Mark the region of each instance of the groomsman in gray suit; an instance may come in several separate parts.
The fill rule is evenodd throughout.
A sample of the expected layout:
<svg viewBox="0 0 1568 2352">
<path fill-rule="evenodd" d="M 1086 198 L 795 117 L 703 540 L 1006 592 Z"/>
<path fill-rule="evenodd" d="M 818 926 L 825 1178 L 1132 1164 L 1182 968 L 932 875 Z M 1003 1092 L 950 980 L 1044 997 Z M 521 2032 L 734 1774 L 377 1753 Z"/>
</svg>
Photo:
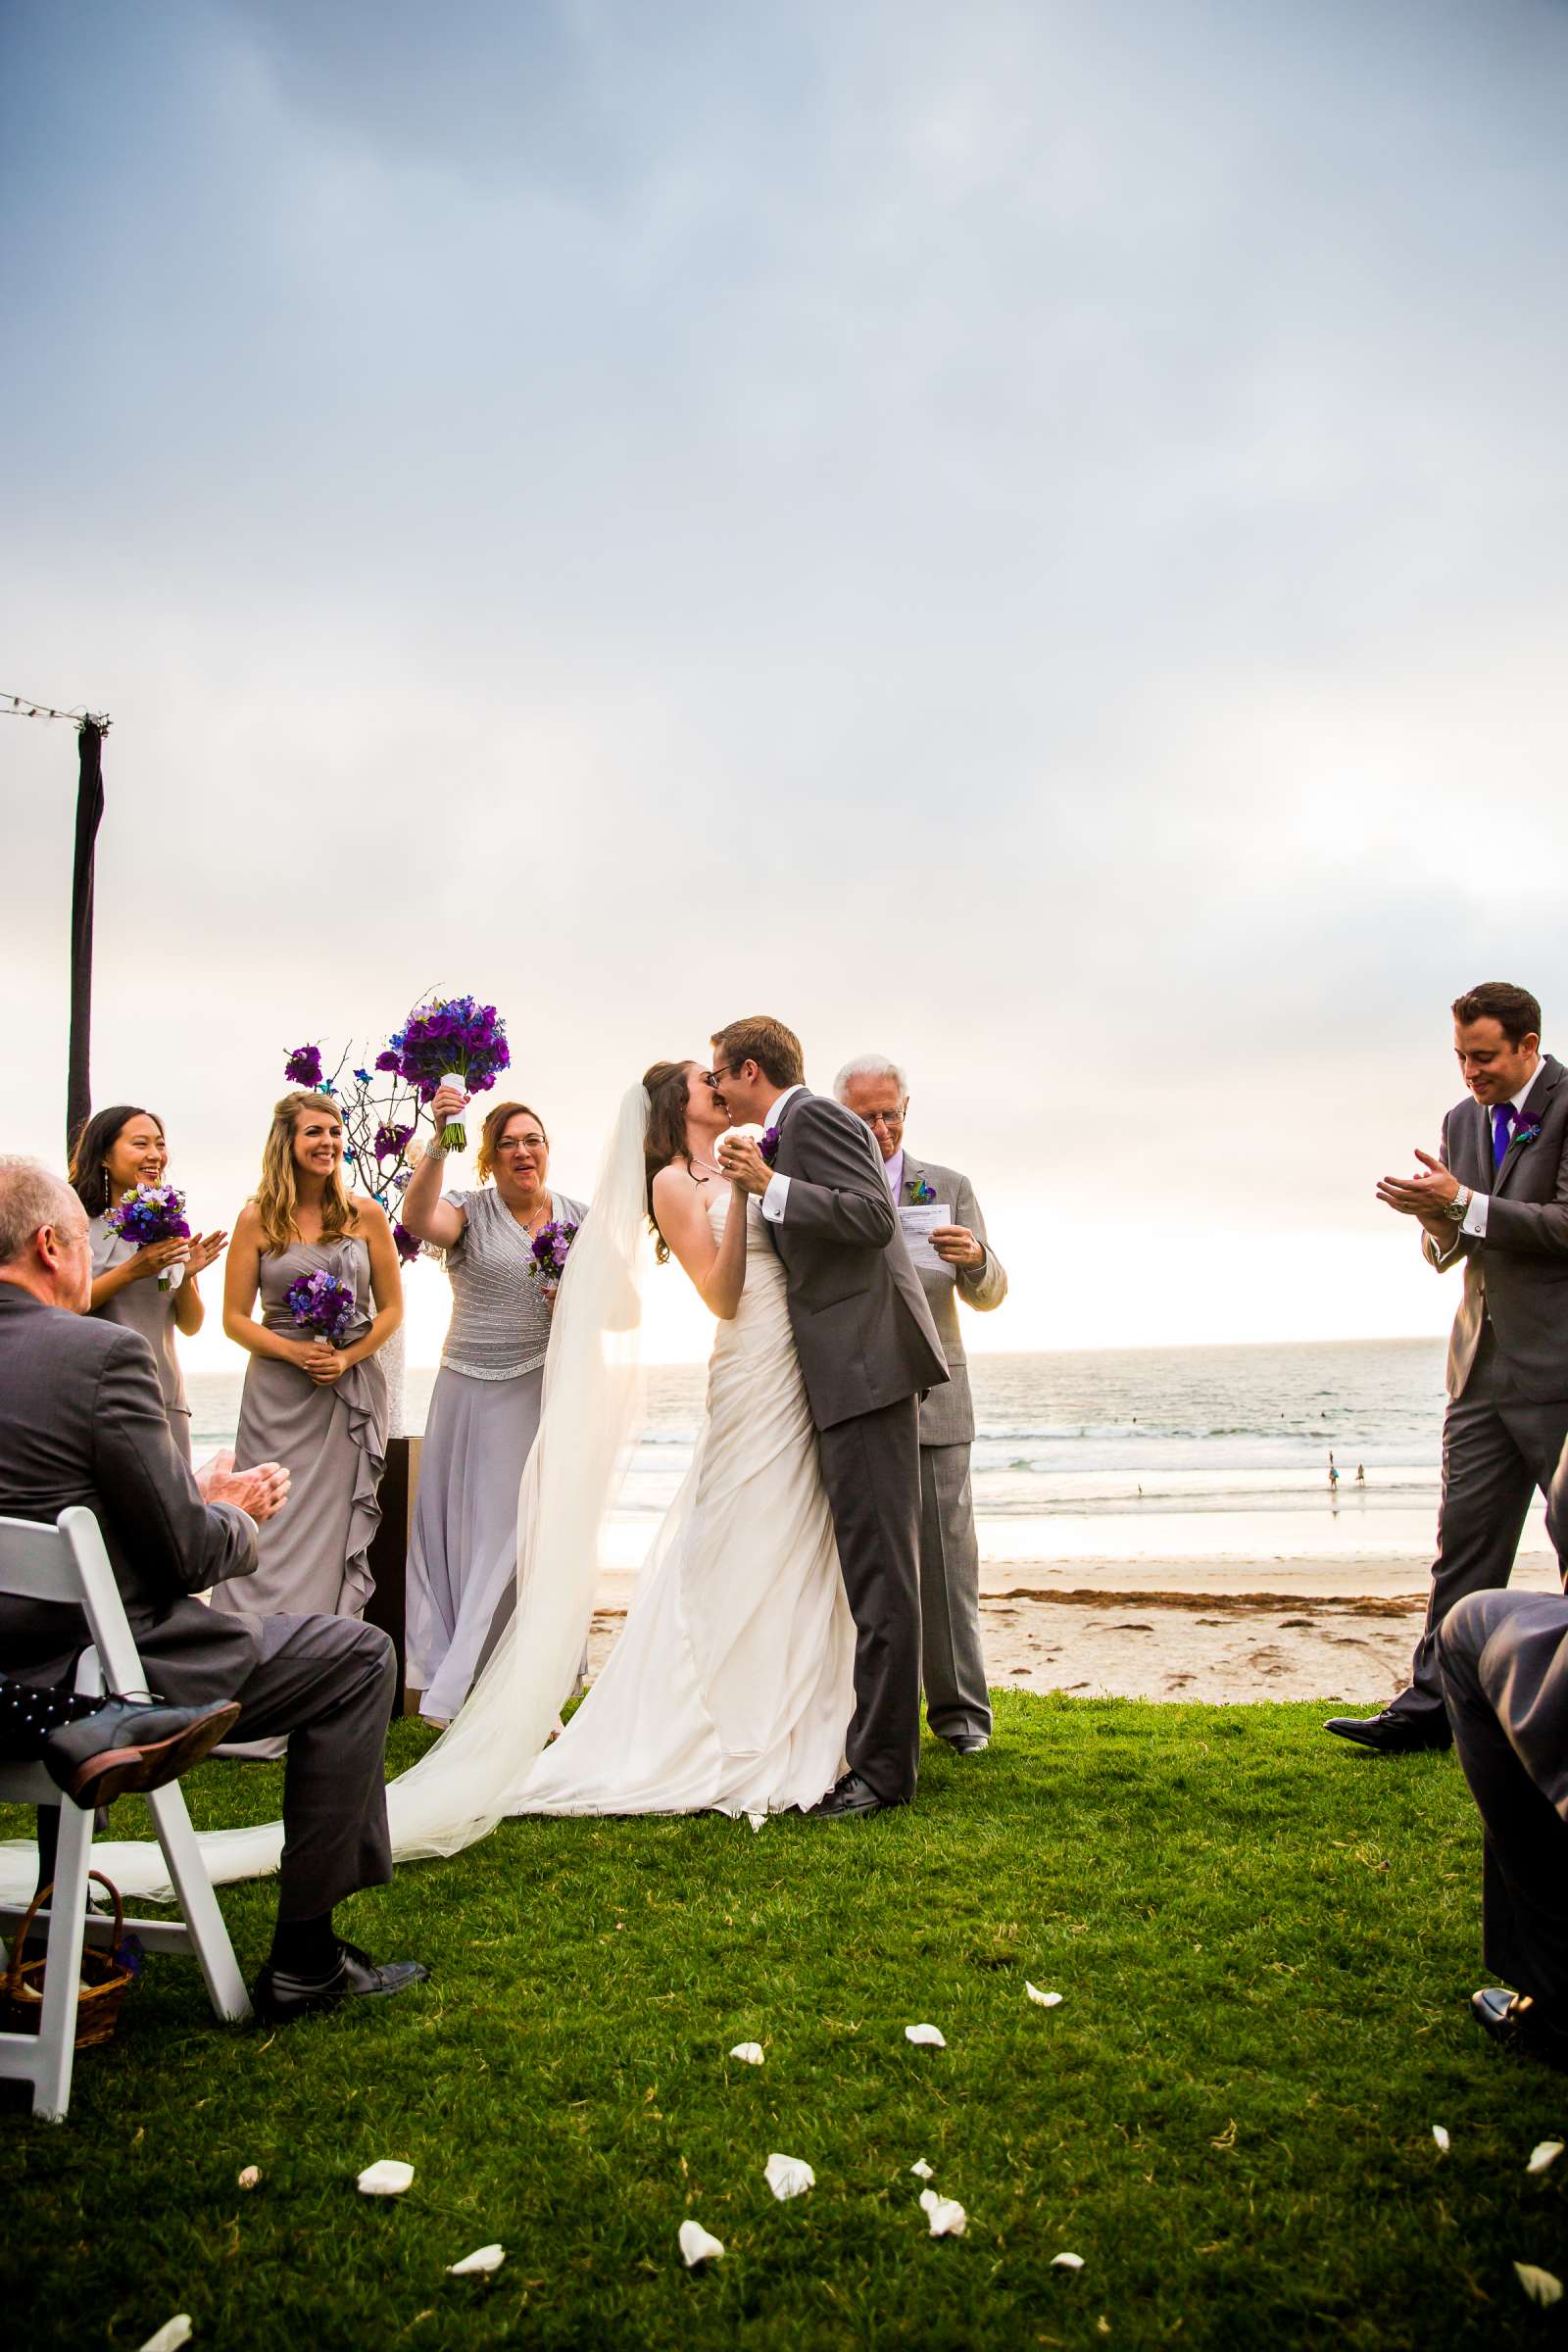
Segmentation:
<svg viewBox="0 0 1568 2352">
<path fill-rule="evenodd" d="M 834 1094 L 870 1128 L 894 1200 L 900 1206 L 947 1204 L 951 1221 L 933 1231 L 931 1242 L 938 1263 L 921 1256 L 915 1262 L 950 1370 L 950 1383 L 927 1394 L 920 1408 L 922 1676 L 929 1726 L 959 1754 L 977 1754 L 989 1745 L 992 1718 L 980 1634 L 978 1550 L 971 1488 L 971 1446 L 976 1430 L 957 1302 L 981 1312 L 995 1309 L 1006 1296 L 1007 1277 L 990 1244 L 970 1178 L 945 1165 L 916 1158 L 903 1142 L 910 1092 L 903 1067 L 881 1056 L 867 1055 L 848 1063 L 835 1079 Z"/>
<path fill-rule="evenodd" d="M 1419 1174 L 1379 1183 L 1378 1198 L 1421 1224 L 1425 1257 L 1440 1272 L 1463 1264 L 1463 1289 L 1448 1350 L 1439 1540 L 1426 1623 L 1407 1689 L 1375 1718 L 1334 1718 L 1325 1729 L 1380 1753 L 1400 1753 L 1451 1744 L 1437 1658 L 1438 1628 L 1461 1596 L 1507 1586 L 1528 1508 L 1538 1488 L 1549 1495 L 1547 1530 L 1568 1567 L 1568 1481 L 1562 1468 L 1568 1420 L 1568 1074 L 1553 1056 L 1540 1053 L 1541 1009 L 1534 995 L 1508 983 L 1487 983 L 1467 991 L 1453 1004 L 1454 1047 L 1468 1095 L 1445 1119 L 1440 1156 L 1418 1152 Z"/>
</svg>

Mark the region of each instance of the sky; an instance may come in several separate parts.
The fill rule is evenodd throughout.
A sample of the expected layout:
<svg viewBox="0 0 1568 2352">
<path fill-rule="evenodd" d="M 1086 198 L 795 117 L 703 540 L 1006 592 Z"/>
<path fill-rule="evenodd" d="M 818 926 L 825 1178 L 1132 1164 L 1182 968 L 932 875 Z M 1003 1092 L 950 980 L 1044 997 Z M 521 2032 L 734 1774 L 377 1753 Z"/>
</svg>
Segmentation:
<svg viewBox="0 0 1568 2352">
<path fill-rule="evenodd" d="M 1439 1333 L 1455 1301 L 1372 1187 L 1434 1141 L 1456 1087 L 1446 1005 L 1464 985 L 1505 977 L 1543 998 L 1548 1048 L 1568 990 L 1548 887 L 1568 846 L 1568 604 L 1567 7 L 1133 0 L 793 0 L 791 5 L 263 0 L 12 0 L 0 24 L 0 288 L 7 323 L 0 691 L 111 714 L 98 880 L 93 1094 L 158 1108 L 197 1222 L 229 1224 L 251 1187 L 286 1050 L 307 1038 L 376 1045 L 432 987 L 499 1004 L 564 1190 L 587 1192 L 620 1092 L 656 1056 L 705 1054 L 716 1021 L 767 1009 L 797 1028 L 819 1089 L 852 1054 L 885 1052 L 911 1069 L 910 1149 L 971 1173 L 1013 1290 L 970 1345 L 1018 1349 Z M 68 726 L 0 718 L 9 1116 L 0 1146 L 62 1158 L 74 742 Z M 651 1352 L 701 1353 L 707 1330 L 671 1268 L 655 1282 Z M 427 1264 L 409 1283 L 413 1360 L 434 1359 L 446 1287 Z M 191 1360 L 227 1363 L 215 1315 Z"/>
</svg>

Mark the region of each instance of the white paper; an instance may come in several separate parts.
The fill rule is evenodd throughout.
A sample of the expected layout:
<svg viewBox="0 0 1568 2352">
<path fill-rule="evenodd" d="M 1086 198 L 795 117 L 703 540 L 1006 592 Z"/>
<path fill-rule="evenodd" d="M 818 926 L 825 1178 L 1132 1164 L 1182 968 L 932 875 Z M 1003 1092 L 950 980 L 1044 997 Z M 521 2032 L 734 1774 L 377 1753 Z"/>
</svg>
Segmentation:
<svg viewBox="0 0 1568 2352">
<path fill-rule="evenodd" d="M 945 1265 L 930 1243 L 929 1236 L 938 1227 L 953 1225 L 954 1220 L 950 1204 L 937 1202 L 928 1204 L 906 1204 L 898 1206 L 898 1215 L 911 1258 L 916 1266 L 927 1269 L 935 1267 L 953 1276 L 954 1268 Z"/>
</svg>

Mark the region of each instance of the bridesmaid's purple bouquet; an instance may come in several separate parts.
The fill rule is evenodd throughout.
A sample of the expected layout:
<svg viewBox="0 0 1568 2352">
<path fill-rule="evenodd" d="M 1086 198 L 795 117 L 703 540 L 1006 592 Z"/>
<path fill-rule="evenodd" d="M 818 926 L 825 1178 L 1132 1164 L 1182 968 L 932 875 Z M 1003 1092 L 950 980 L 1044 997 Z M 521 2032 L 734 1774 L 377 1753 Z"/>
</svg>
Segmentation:
<svg viewBox="0 0 1568 2352">
<path fill-rule="evenodd" d="M 357 1309 L 354 1288 L 323 1268 L 296 1278 L 287 1291 L 286 1301 L 294 1323 L 334 1348 L 344 1347 Z"/>
<path fill-rule="evenodd" d="M 579 1230 L 574 1222 L 552 1221 L 542 1228 L 531 1243 L 531 1262 L 528 1269 L 529 1275 L 542 1280 L 548 1298 L 553 1300 L 564 1271 L 568 1255 Z"/>
<path fill-rule="evenodd" d="M 512 1060 L 503 1023 L 493 1005 L 480 1006 L 470 995 L 416 1006 L 375 1062 L 377 1070 L 392 1071 L 416 1090 L 421 1103 L 429 1103 L 443 1081 L 459 1085 L 469 1095 L 490 1089 Z M 466 1133 L 461 1122 L 455 1121 L 442 1133 L 442 1148 L 460 1152 L 466 1150 Z"/>
<path fill-rule="evenodd" d="M 185 1217 L 185 1197 L 174 1187 L 167 1185 L 138 1185 L 106 1211 L 105 1221 L 118 1236 L 132 1243 L 138 1250 L 173 1239 L 190 1239 L 191 1229 Z M 158 1289 L 167 1292 L 174 1288 L 184 1269 L 172 1265 L 158 1273 Z"/>
</svg>

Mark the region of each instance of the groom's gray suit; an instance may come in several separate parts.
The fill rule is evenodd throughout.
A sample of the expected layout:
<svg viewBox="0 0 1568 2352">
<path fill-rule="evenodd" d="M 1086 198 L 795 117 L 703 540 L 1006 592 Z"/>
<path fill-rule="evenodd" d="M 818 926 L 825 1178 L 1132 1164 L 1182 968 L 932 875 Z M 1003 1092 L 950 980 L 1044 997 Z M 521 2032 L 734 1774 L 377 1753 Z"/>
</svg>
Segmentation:
<svg viewBox="0 0 1568 2352">
<path fill-rule="evenodd" d="M 1442 1160 L 1461 1183 L 1488 1197 L 1485 1238 L 1460 1231 L 1443 1252 L 1424 1236 L 1427 1259 L 1444 1270 L 1463 1259 L 1464 1285 L 1448 1349 L 1438 1556 L 1434 1566 L 1426 1629 L 1415 1654 L 1410 1687 L 1392 1703 L 1396 1712 L 1442 1724 L 1444 1704 L 1436 1649 L 1437 1629 L 1455 1602 L 1470 1592 L 1507 1586 L 1528 1508 L 1538 1488 L 1549 1494 L 1548 1525 L 1561 1561 L 1568 1567 L 1568 1069 L 1551 1055 L 1544 1055 L 1526 1098 L 1522 1119 L 1499 1168 L 1494 1165 L 1489 1110 L 1467 1096 L 1444 1119 Z"/>
<path fill-rule="evenodd" d="M 767 1225 L 784 1267 L 793 1333 L 818 1440 L 846 1592 L 857 1629 L 856 1710 L 847 1739 L 847 1762 L 885 1804 L 906 1801 L 914 1792 L 918 1765 L 920 1670 L 919 1539 L 920 1499 L 918 1397 L 949 1379 L 940 1342 L 901 1230 L 878 1155 L 866 1127 L 843 1106 L 803 1088 L 792 1095 L 778 1114 L 774 1171 L 790 1179 L 783 1220 Z"/>
</svg>

